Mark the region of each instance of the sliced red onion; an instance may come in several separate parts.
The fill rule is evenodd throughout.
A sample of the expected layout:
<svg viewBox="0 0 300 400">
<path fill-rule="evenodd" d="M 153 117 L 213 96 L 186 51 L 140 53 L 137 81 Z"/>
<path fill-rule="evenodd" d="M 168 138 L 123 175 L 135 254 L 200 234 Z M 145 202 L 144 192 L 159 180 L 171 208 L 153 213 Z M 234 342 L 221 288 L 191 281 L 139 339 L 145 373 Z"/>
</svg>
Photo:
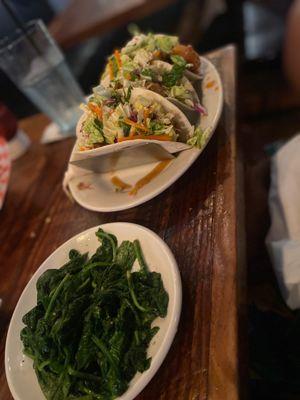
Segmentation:
<svg viewBox="0 0 300 400">
<path fill-rule="evenodd" d="M 105 106 L 106 105 L 110 105 L 115 103 L 115 99 L 107 99 L 105 100 L 104 101 Z"/>
<path fill-rule="evenodd" d="M 203 106 L 200 104 L 195 104 L 194 109 L 201 114 L 206 115 L 207 115 L 207 111 L 204 106 Z"/>
<path fill-rule="evenodd" d="M 132 112 L 130 115 L 130 119 L 135 122 L 137 122 L 137 113 L 136 112 Z"/>
</svg>

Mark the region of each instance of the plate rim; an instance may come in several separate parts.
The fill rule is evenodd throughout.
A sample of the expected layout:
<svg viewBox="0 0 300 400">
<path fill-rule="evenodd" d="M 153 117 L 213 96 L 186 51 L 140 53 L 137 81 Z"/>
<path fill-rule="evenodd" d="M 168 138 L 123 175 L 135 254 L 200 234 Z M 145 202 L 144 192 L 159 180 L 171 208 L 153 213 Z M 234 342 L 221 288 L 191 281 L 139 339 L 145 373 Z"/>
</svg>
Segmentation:
<svg viewBox="0 0 300 400">
<path fill-rule="evenodd" d="M 159 195 L 167 189 L 185 173 L 205 149 L 215 131 L 223 110 L 224 98 L 223 84 L 219 73 L 215 65 L 206 57 L 200 56 L 200 60 L 205 63 L 214 71 L 214 75 L 217 80 L 217 85 L 219 88 L 220 97 L 216 112 L 213 119 L 210 127 L 207 128 L 210 129 L 208 137 L 203 147 L 200 149 L 193 147 L 183 151 L 188 151 L 192 153 L 190 158 L 177 174 L 175 174 L 163 184 L 151 192 L 129 203 L 113 206 L 94 206 L 87 203 L 79 197 L 78 197 L 72 181 L 69 182 L 69 189 L 76 202 L 82 207 L 91 211 L 100 212 L 116 212 L 130 209 L 145 203 Z M 76 143 L 75 144 L 72 153 L 73 153 Z"/>
<path fill-rule="evenodd" d="M 173 253 L 165 241 L 154 231 L 142 225 L 130 222 L 110 222 L 91 227 L 74 235 L 60 245 L 41 263 L 25 286 L 17 302 L 10 320 L 5 342 L 4 360 L 6 377 L 9 388 L 14 400 L 23 400 L 17 393 L 14 387 L 12 376 L 9 371 L 9 351 L 10 341 L 14 333 L 12 324 L 16 317 L 19 308 L 24 296 L 26 296 L 26 292 L 31 284 L 32 280 L 43 273 L 42 268 L 55 253 L 61 251 L 61 248 L 79 236 L 93 232 L 100 228 L 109 230 L 111 226 L 127 226 L 141 230 L 146 232 L 157 239 L 162 249 L 167 256 L 171 269 L 172 284 L 174 288 L 174 302 L 172 318 L 164 336 L 159 351 L 152 360 L 150 368 L 141 375 L 146 374 L 145 378 L 139 381 L 115 400 L 132 400 L 144 389 L 154 376 L 162 364 L 174 340 L 177 331 L 181 313 L 182 301 L 182 286 L 179 268 L 177 262 Z"/>
</svg>

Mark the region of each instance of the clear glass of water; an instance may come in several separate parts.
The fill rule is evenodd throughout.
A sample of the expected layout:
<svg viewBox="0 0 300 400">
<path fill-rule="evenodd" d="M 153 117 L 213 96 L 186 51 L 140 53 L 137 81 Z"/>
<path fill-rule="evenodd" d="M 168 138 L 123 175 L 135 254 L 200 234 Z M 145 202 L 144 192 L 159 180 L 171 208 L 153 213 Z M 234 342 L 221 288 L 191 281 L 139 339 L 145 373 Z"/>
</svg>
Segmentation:
<svg viewBox="0 0 300 400">
<path fill-rule="evenodd" d="M 44 23 L 40 20 L 34 20 L 25 25 L 26 35 L 21 31 L 17 31 L 14 38 L 1 40 L 0 49 L 0 67 L 19 88 L 39 109 L 50 117 L 59 126 L 62 131 L 70 131 L 76 124 L 80 114 L 79 106 L 84 100 L 84 95 L 70 71 L 66 63 L 63 55 L 50 35 Z"/>
</svg>

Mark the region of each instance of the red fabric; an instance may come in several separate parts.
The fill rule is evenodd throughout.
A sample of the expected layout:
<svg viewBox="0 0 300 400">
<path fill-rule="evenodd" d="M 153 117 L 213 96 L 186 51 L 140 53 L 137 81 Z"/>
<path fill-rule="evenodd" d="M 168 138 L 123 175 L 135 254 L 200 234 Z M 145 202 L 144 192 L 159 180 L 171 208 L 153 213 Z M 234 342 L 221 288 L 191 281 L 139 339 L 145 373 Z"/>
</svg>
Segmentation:
<svg viewBox="0 0 300 400">
<path fill-rule="evenodd" d="M 7 139 L 8 141 L 13 138 L 17 131 L 17 121 L 13 113 L 2 103 L 0 103 L 0 138 L 1 136 Z"/>
</svg>

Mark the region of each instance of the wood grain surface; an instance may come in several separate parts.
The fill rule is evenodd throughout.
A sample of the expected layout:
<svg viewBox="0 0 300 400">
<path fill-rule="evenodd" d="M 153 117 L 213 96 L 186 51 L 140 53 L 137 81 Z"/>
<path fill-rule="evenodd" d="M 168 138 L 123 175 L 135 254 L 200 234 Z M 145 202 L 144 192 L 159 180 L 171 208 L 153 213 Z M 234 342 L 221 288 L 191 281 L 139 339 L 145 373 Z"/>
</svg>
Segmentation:
<svg viewBox="0 0 300 400">
<path fill-rule="evenodd" d="M 4 355 L 5 339 L 8 323 L 20 294 L 33 273 L 48 255 L 69 238 L 85 229 L 107 222 L 120 221 L 134 222 L 150 228 L 166 241 L 176 257 L 180 270 L 183 288 L 183 307 L 177 335 L 165 360 L 156 375 L 137 399 L 192 400 L 234 400 L 240 398 L 240 375 L 243 368 L 240 350 L 240 331 L 240 324 L 243 311 L 244 279 L 243 242 L 243 201 L 241 196 L 243 189 L 239 180 L 239 165 L 236 141 L 235 106 L 235 49 L 230 46 L 208 55 L 222 75 L 225 96 L 224 109 L 217 131 L 203 154 L 181 178 L 162 194 L 150 201 L 133 209 L 115 213 L 97 213 L 86 210 L 68 200 L 62 190 L 61 183 L 74 140 L 70 139 L 47 145 L 41 145 L 38 140 L 42 130 L 49 121 L 43 116 L 32 117 L 21 122 L 22 128 L 29 133 L 33 140 L 30 150 L 14 163 L 7 197 L 0 215 L 1 224 L 0 235 L 1 250 L 0 259 L 0 297 L 2 301 L 0 309 L 0 400 L 12 400 L 6 381 L 4 367 Z"/>
<path fill-rule="evenodd" d="M 100 35 L 118 27 L 124 26 L 131 21 L 136 21 L 162 9 L 173 3 L 175 0 L 84 0 L 71 0 L 67 8 L 56 16 L 49 26 L 49 31 L 61 47 L 66 48 L 77 44 L 92 37 Z"/>
</svg>

